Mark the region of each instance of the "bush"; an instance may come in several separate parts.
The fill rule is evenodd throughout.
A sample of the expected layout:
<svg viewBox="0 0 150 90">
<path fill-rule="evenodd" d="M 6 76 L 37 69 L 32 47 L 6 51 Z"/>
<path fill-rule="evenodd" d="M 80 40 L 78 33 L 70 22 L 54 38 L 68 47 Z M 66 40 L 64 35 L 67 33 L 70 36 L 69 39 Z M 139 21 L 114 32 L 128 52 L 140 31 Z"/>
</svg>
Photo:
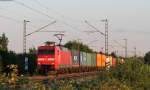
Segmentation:
<svg viewBox="0 0 150 90">
<path fill-rule="evenodd" d="M 144 58 L 144 62 L 145 64 L 149 64 L 150 66 L 150 52 L 149 52 L 145 54 Z"/>
<path fill-rule="evenodd" d="M 2 71 L 6 72 L 5 71 L 7 70 L 5 70 L 7 65 L 14 64 L 18 66 L 19 72 L 21 74 L 25 74 L 25 72 L 26 72 L 24 68 L 25 68 L 25 63 L 24 56 L 25 58 L 24 54 L 17 54 L 11 51 L 1 51 L 0 49 L 0 54 L 2 58 L 1 60 L 0 58 L 0 72 L 2 67 Z M 35 72 L 36 66 L 36 55 L 34 54 L 27 54 L 26 56 L 29 58 L 28 63 L 28 68 L 29 68 L 28 72 L 31 74 L 33 74 Z M 1 64 L 2 62 L 2 66 Z"/>
<path fill-rule="evenodd" d="M 124 83 L 129 86 L 132 86 L 134 89 L 147 90 L 150 88 L 150 66 L 144 64 L 137 60 L 132 59 L 128 59 L 124 65 L 120 65 L 115 68 L 117 69 L 114 69 L 111 73 L 112 75 L 111 76 L 116 79 L 120 81 L 122 82 L 120 83 Z"/>
</svg>

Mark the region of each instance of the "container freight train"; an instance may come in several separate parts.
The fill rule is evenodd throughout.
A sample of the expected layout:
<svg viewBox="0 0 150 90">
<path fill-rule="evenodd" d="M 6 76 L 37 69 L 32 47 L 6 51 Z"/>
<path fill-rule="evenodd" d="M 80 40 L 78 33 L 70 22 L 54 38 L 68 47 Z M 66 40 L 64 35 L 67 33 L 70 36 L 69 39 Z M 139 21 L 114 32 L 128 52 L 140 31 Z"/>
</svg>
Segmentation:
<svg viewBox="0 0 150 90">
<path fill-rule="evenodd" d="M 73 72 L 79 72 L 79 71 L 83 72 L 105 68 L 107 66 L 115 66 L 116 64 L 116 59 L 114 57 L 110 56 L 106 57 L 106 55 L 98 53 L 90 53 L 74 50 L 70 50 L 64 47 L 55 45 L 46 45 L 44 46 L 40 46 L 38 47 L 37 62 L 38 69 L 41 73 L 42 72 L 46 73 L 50 71 L 55 71 L 66 72 L 64 71 Z"/>
</svg>

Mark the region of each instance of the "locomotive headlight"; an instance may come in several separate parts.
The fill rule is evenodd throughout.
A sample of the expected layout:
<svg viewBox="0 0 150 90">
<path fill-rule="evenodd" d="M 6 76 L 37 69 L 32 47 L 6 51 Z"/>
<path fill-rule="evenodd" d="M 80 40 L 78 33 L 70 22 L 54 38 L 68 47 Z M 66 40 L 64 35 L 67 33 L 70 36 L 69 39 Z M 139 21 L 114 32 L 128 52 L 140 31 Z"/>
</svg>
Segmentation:
<svg viewBox="0 0 150 90">
<path fill-rule="evenodd" d="M 54 58 L 48 58 L 49 61 L 54 61 Z"/>
<path fill-rule="evenodd" d="M 42 64 L 38 62 L 38 65 L 40 65 Z"/>
<path fill-rule="evenodd" d="M 38 61 L 44 61 L 44 58 L 38 58 Z"/>
</svg>

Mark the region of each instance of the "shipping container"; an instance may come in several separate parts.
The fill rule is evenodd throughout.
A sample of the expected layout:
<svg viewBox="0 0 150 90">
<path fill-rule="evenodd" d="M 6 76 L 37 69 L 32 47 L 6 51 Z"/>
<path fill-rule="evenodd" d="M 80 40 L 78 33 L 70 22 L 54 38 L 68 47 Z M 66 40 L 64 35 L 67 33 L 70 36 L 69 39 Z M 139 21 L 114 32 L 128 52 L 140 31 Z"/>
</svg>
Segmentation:
<svg viewBox="0 0 150 90">
<path fill-rule="evenodd" d="M 92 64 L 91 60 L 92 58 L 92 54 L 91 53 L 87 53 L 87 61 L 86 65 L 89 66 L 93 65 Z"/>
<path fill-rule="evenodd" d="M 108 56 L 109 60 L 110 66 L 112 66 L 112 56 Z"/>
<path fill-rule="evenodd" d="M 112 66 L 115 67 L 116 65 L 116 58 L 114 56 L 112 59 Z"/>
<path fill-rule="evenodd" d="M 80 65 L 82 65 L 83 59 L 83 52 L 80 52 L 80 61 L 79 59 L 80 63 L 79 61 Z"/>
<path fill-rule="evenodd" d="M 80 52 L 76 50 L 71 50 L 72 58 L 72 66 L 79 66 L 80 54 Z"/>
<path fill-rule="evenodd" d="M 101 67 L 102 66 L 102 62 L 101 64 L 102 60 L 101 57 L 102 59 L 102 55 L 98 53 L 97 55 L 96 53 L 96 63 L 97 67 Z"/>
<path fill-rule="evenodd" d="M 80 65 L 82 66 L 86 66 L 87 62 L 87 54 L 84 52 L 80 52 Z"/>
<path fill-rule="evenodd" d="M 102 67 L 105 67 L 106 65 L 106 55 L 104 54 L 102 54 Z"/>
<path fill-rule="evenodd" d="M 106 57 L 104 54 L 97 54 L 96 57 L 96 61 L 97 67 L 105 67 L 105 63 Z"/>
<path fill-rule="evenodd" d="M 91 64 L 92 66 L 96 66 L 96 53 L 91 53 Z"/>
</svg>

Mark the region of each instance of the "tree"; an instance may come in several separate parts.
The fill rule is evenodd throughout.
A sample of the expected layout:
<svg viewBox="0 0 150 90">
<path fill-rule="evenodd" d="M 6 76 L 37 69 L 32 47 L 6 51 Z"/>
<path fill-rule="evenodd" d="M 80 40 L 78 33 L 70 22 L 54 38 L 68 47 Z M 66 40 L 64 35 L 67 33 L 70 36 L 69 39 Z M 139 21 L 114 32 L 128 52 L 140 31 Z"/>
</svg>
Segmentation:
<svg viewBox="0 0 150 90">
<path fill-rule="evenodd" d="M 8 51 L 7 45 L 8 47 L 8 42 L 9 42 L 7 37 L 6 37 L 4 33 L 3 33 L 1 37 L 0 35 L 0 50 L 4 51 Z"/>
<path fill-rule="evenodd" d="M 111 56 L 116 57 L 117 57 L 116 53 L 114 51 L 113 53 L 112 51 Z"/>
<path fill-rule="evenodd" d="M 146 53 L 144 57 L 144 63 L 146 64 L 150 64 L 150 51 Z"/>
<path fill-rule="evenodd" d="M 89 52 L 93 52 L 93 50 L 88 47 L 89 46 L 82 44 L 84 43 L 80 43 L 76 41 L 70 41 L 68 42 L 63 46 L 69 49 L 73 49 L 78 50 L 79 48 L 80 51 Z"/>
<path fill-rule="evenodd" d="M 1 73 L 3 68 L 2 63 L 2 56 L 0 54 L 0 73 Z"/>
<path fill-rule="evenodd" d="M 36 54 L 37 52 L 36 48 L 34 46 L 33 48 L 29 48 L 29 53 L 32 54 Z"/>
<path fill-rule="evenodd" d="M 46 40 L 45 45 L 49 45 L 54 44 L 56 43 L 51 41 L 47 41 Z"/>
</svg>

